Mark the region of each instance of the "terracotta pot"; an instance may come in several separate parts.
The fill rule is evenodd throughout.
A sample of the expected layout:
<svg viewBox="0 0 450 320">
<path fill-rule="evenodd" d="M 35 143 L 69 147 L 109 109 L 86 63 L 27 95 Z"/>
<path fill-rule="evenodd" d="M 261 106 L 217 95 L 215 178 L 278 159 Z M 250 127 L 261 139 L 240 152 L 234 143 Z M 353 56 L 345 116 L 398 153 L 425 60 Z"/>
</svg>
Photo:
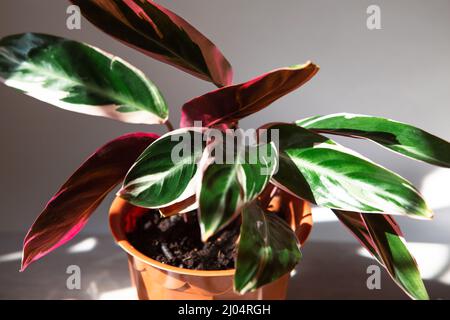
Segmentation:
<svg viewBox="0 0 450 320">
<path fill-rule="evenodd" d="M 134 207 L 120 198 L 115 198 L 110 210 L 110 226 L 116 242 L 127 252 L 132 283 L 136 287 L 139 299 L 146 300 L 172 300 L 180 299 L 195 300 L 200 299 L 204 300 L 217 299 L 238 299 L 242 300 L 249 299 L 268 300 L 285 299 L 289 277 L 289 273 L 276 281 L 259 289 L 254 292 L 243 295 L 236 294 L 233 290 L 233 281 L 234 269 L 217 271 L 197 270 L 192 270 L 175 267 L 161 263 L 146 256 L 134 248 L 128 241 L 126 237 L 126 232 L 134 229 L 136 218 L 149 210 Z M 310 209 L 309 205 L 298 200 L 285 201 L 289 209 L 295 209 L 287 220 L 297 233 L 303 243 L 306 239 L 312 224 Z M 284 193 L 284 197 L 291 197 Z M 263 198 L 262 202 L 267 202 Z"/>
</svg>

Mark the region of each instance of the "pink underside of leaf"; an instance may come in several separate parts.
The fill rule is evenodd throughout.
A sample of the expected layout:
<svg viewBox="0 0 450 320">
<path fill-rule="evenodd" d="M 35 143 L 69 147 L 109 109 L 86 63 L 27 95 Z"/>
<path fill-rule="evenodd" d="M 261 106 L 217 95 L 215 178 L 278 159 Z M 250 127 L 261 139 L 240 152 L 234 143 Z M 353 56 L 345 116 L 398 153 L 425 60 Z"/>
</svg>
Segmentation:
<svg viewBox="0 0 450 320">
<path fill-rule="evenodd" d="M 146 34 L 146 28 L 135 27 L 134 22 L 138 21 L 133 19 L 129 20 L 126 16 L 113 1 L 105 0 L 97 0 L 95 3 L 96 10 L 92 13 L 87 9 L 91 7 L 93 1 L 81 0 L 71 0 L 71 2 L 81 7 L 83 14 L 94 24 L 102 30 L 127 45 L 153 58 L 173 66 L 201 79 L 212 82 L 220 87 L 226 86 L 232 84 L 233 72 L 230 64 L 221 52 L 211 41 L 185 20 L 161 5 L 149 0 L 123 0 L 123 3 L 132 11 L 136 18 L 146 22 L 149 30 L 154 30 L 160 39 L 164 39 L 161 26 L 158 26 L 158 21 L 152 18 L 140 7 L 139 2 L 144 5 L 151 6 L 165 16 L 183 32 L 187 34 L 191 41 L 197 45 L 201 52 L 201 56 L 207 66 L 207 70 L 200 70 L 185 59 L 182 54 L 178 53 L 181 56 L 164 55 L 158 54 L 149 49 L 147 43 L 151 41 Z M 114 23 L 124 25 L 124 31 L 118 33 L 110 30 L 109 25 Z M 129 40 L 134 37 L 141 37 L 139 41 Z"/>
<path fill-rule="evenodd" d="M 233 76 L 233 71 L 231 66 L 221 52 L 215 45 L 188 22 L 179 16 L 159 4 L 153 2 L 148 0 L 154 6 L 164 13 L 183 30 L 187 33 L 194 42 L 198 44 L 202 52 L 214 83 L 219 86 L 228 86 L 232 84 Z"/>
<path fill-rule="evenodd" d="M 182 114 L 180 123 L 180 127 L 189 127 L 193 126 L 195 121 L 201 121 L 204 127 L 208 127 L 237 121 L 266 107 L 278 99 L 301 86 L 307 82 L 318 72 L 319 68 L 312 63 L 308 63 L 298 69 L 292 68 L 285 68 L 277 69 L 257 77 L 247 82 L 218 89 L 201 96 L 193 99 L 185 104 L 182 108 Z"/>
<path fill-rule="evenodd" d="M 107 195 L 117 184 L 121 182 L 127 172 L 138 156 L 154 141 L 160 136 L 149 133 L 132 133 L 120 137 L 106 144 L 90 156 L 50 200 L 41 214 L 36 220 L 25 238 L 21 271 L 25 270 L 29 265 L 72 239 L 86 224 L 91 215 Z"/>
<path fill-rule="evenodd" d="M 80 221 L 71 229 L 54 245 L 49 249 L 45 251 L 39 253 L 31 258 L 32 259 L 23 260 L 20 272 L 23 272 L 33 262 L 38 260 L 59 247 L 63 245 L 71 240 L 83 229 L 87 222 L 87 219 L 83 219 L 85 220 Z M 35 238 L 40 235 L 35 235 L 25 241 L 24 244 L 25 249 Z"/>
<path fill-rule="evenodd" d="M 152 26 L 155 31 L 160 37 L 161 38 L 163 37 L 161 33 L 156 25 L 150 17 L 146 14 L 144 10 L 134 3 L 133 1 L 129 0 L 124 0 L 124 3 L 128 5 L 133 11 L 136 15 L 141 17 Z"/>
</svg>

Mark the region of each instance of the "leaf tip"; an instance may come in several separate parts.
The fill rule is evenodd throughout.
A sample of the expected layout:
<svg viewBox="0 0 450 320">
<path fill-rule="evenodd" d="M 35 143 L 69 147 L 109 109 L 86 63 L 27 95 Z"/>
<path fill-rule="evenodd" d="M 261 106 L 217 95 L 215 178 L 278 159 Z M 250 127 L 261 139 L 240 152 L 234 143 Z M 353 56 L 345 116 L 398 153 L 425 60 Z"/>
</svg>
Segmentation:
<svg viewBox="0 0 450 320">
<path fill-rule="evenodd" d="M 233 284 L 233 288 L 234 292 L 240 295 L 243 295 L 254 290 L 254 285 L 250 282 L 246 284 L 244 283 L 240 283 L 240 284 L 236 282 L 236 279 L 234 279 Z"/>
<path fill-rule="evenodd" d="M 204 223 L 201 222 L 200 224 L 201 234 L 201 239 L 203 243 L 206 243 L 209 239 L 214 233 L 214 231 L 210 229 L 207 229 Z"/>
<path fill-rule="evenodd" d="M 419 219 L 424 220 L 432 220 L 434 217 L 434 213 L 432 209 L 430 208 L 425 204 L 425 205 L 421 211 L 420 209 L 420 216 L 418 216 Z"/>
<path fill-rule="evenodd" d="M 430 300 L 427 290 L 422 282 L 421 288 L 417 290 L 407 291 L 405 291 L 411 299 L 415 300 L 419 300 L 423 301 Z"/>
<path fill-rule="evenodd" d="M 311 68 L 315 70 L 315 72 L 319 71 L 320 67 L 320 66 L 314 63 L 313 61 L 309 60 L 302 64 L 298 64 L 290 66 L 289 68 L 292 69 L 296 70 L 305 69 Z"/>
</svg>

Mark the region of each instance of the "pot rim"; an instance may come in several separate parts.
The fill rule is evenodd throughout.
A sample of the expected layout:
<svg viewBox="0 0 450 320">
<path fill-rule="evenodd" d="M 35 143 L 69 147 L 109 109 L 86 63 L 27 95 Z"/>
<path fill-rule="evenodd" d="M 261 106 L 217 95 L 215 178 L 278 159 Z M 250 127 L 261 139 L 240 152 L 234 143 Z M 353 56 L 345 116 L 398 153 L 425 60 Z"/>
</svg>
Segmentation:
<svg viewBox="0 0 450 320">
<path fill-rule="evenodd" d="M 219 270 L 196 270 L 181 268 L 162 263 L 151 258 L 145 255 L 132 246 L 130 242 L 128 241 L 122 226 L 121 216 L 126 209 L 130 204 L 120 197 L 116 197 L 111 205 L 109 213 L 109 226 L 116 243 L 125 251 L 130 255 L 144 263 L 148 264 L 156 268 L 171 272 L 180 274 L 204 277 L 216 277 L 233 276 L 235 273 L 235 269 Z"/>
</svg>

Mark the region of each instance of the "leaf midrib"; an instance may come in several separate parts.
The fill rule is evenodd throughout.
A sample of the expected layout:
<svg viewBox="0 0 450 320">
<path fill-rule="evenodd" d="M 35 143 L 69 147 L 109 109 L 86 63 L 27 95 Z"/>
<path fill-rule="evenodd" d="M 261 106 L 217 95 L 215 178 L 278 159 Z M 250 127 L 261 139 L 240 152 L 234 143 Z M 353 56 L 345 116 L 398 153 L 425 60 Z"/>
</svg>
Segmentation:
<svg viewBox="0 0 450 320">
<path fill-rule="evenodd" d="M 363 190 L 368 188 L 375 191 L 386 199 L 393 199 L 392 193 L 387 192 L 383 189 L 377 189 L 373 187 L 373 186 L 369 184 L 365 184 L 358 180 L 352 179 L 345 175 L 339 172 L 330 170 L 305 160 L 298 157 L 290 157 L 283 152 L 280 152 L 280 157 L 285 159 L 289 161 L 293 161 L 298 168 L 302 167 L 310 170 L 317 173 L 324 173 L 325 176 L 332 177 L 342 178 L 347 181 L 350 180 L 355 185 L 360 186 Z M 397 196 L 393 197 L 398 199 L 396 200 L 402 200 L 399 202 L 404 202 L 404 198 L 399 198 Z M 359 200 L 358 200 L 359 203 L 364 203 Z M 393 204 L 397 207 L 399 205 Z M 406 184 L 406 181 L 402 182 Z M 409 190 L 414 191 L 411 189 L 407 189 Z"/>
<path fill-rule="evenodd" d="M 177 164 L 168 169 L 161 172 L 148 174 L 132 180 L 126 184 L 124 188 L 127 189 L 129 186 L 134 184 L 134 183 L 137 179 L 141 179 L 145 177 L 149 177 L 162 174 L 161 179 L 155 180 L 151 180 L 151 184 L 152 186 L 156 184 L 155 182 L 159 182 L 160 185 L 164 180 L 165 182 L 166 177 L 172 175 L 178 171 L 180 171 L 189 164 L 191 164 L 196 165 L 191 161 L 196 157 L 187 157 L 180 161 L 176 163 Z M 148 189 L 149 187 L 149 182 L 145 182 L 143 183 L 147 186 L 144 190 Z M 140 161 L 148 161 L 148 159 L 143 159 Z"/>
</svg>

